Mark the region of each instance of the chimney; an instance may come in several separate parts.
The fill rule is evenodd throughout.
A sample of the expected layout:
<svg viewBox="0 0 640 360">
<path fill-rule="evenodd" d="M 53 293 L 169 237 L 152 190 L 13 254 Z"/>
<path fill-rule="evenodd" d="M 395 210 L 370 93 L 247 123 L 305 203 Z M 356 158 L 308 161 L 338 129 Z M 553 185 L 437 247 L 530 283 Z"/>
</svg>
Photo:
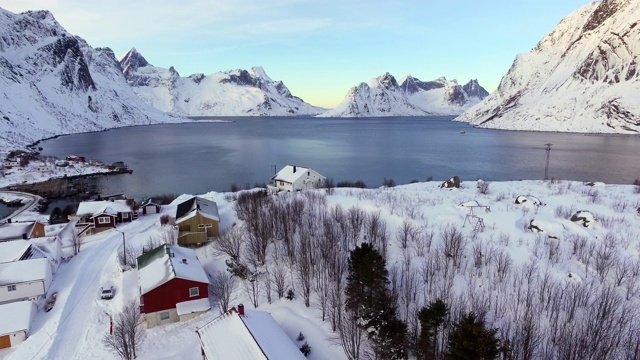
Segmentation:
<svg viewBox="0 0 640 360">
<path fill-rule="evenodd" d="M 185 258 L 183 258 L 182 261 L 183 264 L 187 264 L 187 259 Z"/>
<path fill-rule="evenodd" d="M 238 307 L 238 313 L 240 316 L 244 316 L 244 306 L 243 304 L 239 304 Z"/>
<path fill-rule="evenodd" d="M 297 170 L 297 166 L 294 165 L 293 168 L 293 172 L 294 174 Z"/>
</svg>

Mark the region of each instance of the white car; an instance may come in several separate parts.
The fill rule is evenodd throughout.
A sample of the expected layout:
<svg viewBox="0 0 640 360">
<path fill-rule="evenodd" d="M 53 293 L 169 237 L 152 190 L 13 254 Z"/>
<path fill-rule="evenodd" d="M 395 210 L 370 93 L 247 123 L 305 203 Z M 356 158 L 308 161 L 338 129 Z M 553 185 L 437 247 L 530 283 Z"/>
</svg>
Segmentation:
<svg viewBox="0 0 640 360">
<path fill-rule="evenodd" d="M 101 299 L 112 299 L 115 293 L 114 288 L 113 286 L 106 286 L 101 288 Z"/>
</svg>

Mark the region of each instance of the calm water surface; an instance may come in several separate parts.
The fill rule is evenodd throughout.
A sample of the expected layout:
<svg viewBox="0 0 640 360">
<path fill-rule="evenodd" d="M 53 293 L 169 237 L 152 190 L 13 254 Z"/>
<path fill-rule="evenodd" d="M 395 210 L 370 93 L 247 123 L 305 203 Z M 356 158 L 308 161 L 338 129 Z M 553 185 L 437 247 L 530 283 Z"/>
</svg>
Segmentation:
<svg viewBox="0 0 640 360">
<path fill-rule="evenodd" d="M 492 180 L 540 179 L 544 177 L 545 143 L 551 143 L 549 174 L 555 178 L 629 184 L 640 175 L 640 136 L 621 136 L 505 131 L 472 128 L 463 123 L 451 122 L 451 117 L 417 118 L 321 119 L 313 118 L 226 118 L 232 122 L 197 121 L 192 123 L 132 127 L 100 132 L 64 136 L 42 142 L 42 154 L 63 157 L 72 154 L 106 162 L 125 161 L 133 170 L 133 174 L 107 177 L 100 180 L 100 186 L 104 193 L 123 193 L 136 198 L 165 193 L 199 193 L 228 190 L 233 183 L 242 185 L 268 182 L 275 170 L 287 164 L 308 166 L 335 180 L 363 180 L 370 187 L 380 186 L 384 178 L 392 178 L 399 184 L 426 179 L 443 180 L 457 174 L 464 180 Z"/>
</svg>

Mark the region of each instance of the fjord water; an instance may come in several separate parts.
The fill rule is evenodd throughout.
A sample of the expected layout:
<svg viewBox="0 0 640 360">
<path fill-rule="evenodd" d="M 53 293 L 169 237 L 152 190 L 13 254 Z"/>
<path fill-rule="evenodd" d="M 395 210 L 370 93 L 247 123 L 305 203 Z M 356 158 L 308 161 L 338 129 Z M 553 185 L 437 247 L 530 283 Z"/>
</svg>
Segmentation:
<svg viewBox="0 0 640 360">
<path fill-rule="evenodd" d="M 544 143 L 552 143 L 548 176 L 560 179 L 629 184 L 640 175 L 640 136 L 506 131 L 473 128 L 464 123 L 452 122 L 450 117 L 343 119 L 254 117 L 250 118 L 217 118 L 228 122 L 195 121 L 191 123 L 130 127 L 101 132 L 69 135 L 41 142 L 43 155 L 62 157 L 73 154 L 110 163 L 123 160 L 133 170 L 133 174 L 104 177 L 98 183 L 103 193 L 124 193 L 135 198 L 166 193 L 191 194 L 228 190 L 233 183 L 242 186 L 268 182 L 274 171 L 288 164 L 311 167 L 333 180 L 362 180 L 370 187 L 380 187 L 384 178 L 393 178 L 398 185 L 414 180 L 425 181 L 429 176 L 436 180 L 445 180 L 455 175 L 466 181 L 479 179 L 495 180 L 542 179 L 544 175 L 545 157 Z"/>
</svg>

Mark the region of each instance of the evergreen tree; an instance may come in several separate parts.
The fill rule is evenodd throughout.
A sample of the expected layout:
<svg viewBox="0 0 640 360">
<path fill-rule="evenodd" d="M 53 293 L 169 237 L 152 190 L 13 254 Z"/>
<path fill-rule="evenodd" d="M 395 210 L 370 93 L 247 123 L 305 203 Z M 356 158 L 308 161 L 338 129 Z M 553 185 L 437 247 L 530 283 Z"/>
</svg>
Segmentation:
<svg viewBox="0 0 640 360">
<path fill-rule="evenodd" d="M 351 251 L 348 261 L 348 270 L 346 291 L 346 309 L 352 313 L 358 320 L 359 326 L 367 331 L 369 337 L 372 341 L 377 357 L 383 359 L 402 359 L 407 357 L 407 336 L 406 324 L 396 318 L 396 306 L 393 301 L 388 286 L 388 272 L 384 258 L 368 243 L 364 243 Z"/>
<path fill-rule="evenodd" d="M 428 307 L 424 307 L 418 312 L 418 316 L 421 326 L 421 332 L 416 347 L 416 355 L 418 359 L 425 359 L 425 360 L 437 358 L 437 339 L 439 330 L 446 318 L 449 312 L 449 308 L 445 302 L 439 299 L 429 303 Z"/>
<path fill-rule="evenodd" d="M 497 329 L 487 329 L 483 319 L 477 319 L 475 313 L 470 313 L 465 316 L 455 325 L 449 336 L 448 349 L 444 359 L 449 360 L 487 360 L 496 359 L 500 352 L 500 342 L 496 335 Z"/>
</svg>

